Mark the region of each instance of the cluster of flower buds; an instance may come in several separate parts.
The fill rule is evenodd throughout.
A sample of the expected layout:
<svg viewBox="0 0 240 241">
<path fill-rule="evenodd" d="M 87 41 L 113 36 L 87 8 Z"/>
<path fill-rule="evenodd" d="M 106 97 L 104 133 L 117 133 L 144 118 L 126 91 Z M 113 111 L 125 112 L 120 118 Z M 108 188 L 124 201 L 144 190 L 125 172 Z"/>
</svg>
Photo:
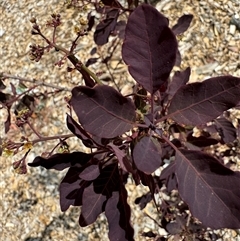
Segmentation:
<svg viewBox="0 0 240 241">
<path fill-rule="evenodd" d="M 30 22 L 33 24 L 31 33 L 34 35 L 38 35 L 40 33 L 40 29 L 38 24 L 37 23 L 36 17 L 35 19 L 34 17 L 30 19 Z"/>
<path fill-rule="evenodd" d="M 12 163 L 12 165 L 15 170 L 18 174 L 26 174 L 27 172 L 26 160 L 27 154 L 28 154 L 30 149 L 29 146 L 32 143 L 25 143 L 24 146 L 24 150 L 25 148 L 26 152 L 23 158 L 19 160 Z M 20 146 L 21 148 L 21 143 L 20 145 L 15 143 L 10 140 L 7 140 L 1 144 L 1 148 L 5 157 L 11 157 L 16 154 L 18 153 Z M 28 145 L 26 148 L 25 145 Z"/>
<path fill-rule="evenodd" d="M 12 163 L 14 170 L 15 168 L 15 172 L 19 174 L 26 174 L 27 172 L 27 167 L 25 161 L 26 160 L 21 159 L 21 160 L 13 162 L 13 165 Z"/>
<path fill-rule="evenodd" d="M 87 31 L 86 30 L 81 28 L 77 26 L 74 26 L 74 31 L 77 35 L 82 36 L 87 35 Z"/>
<path fill-rule="evenodd" d="M 18 127 L 22 127 L 27 121 L 27 120 L 33 113 L 33 111 L 26 107 L 27 108 L 24 108 L 17 113 L 16 118 L 16 124 Z"/>
<path fill-rule="evenodd" d="M 14 155 L 15 154 L 14 151 L 14 143 L 10 140 L 6 140 L 8 141 L 4 141 L 1 145 L 1 151 L 5 157 L 9 157 Z"/>
<path fill-rule="evenodd" d="M 63 141 L 65 142 L 62 142 L 58 150 L 59 153 L 70 153 L 69 146 L 67 143 L 68 142 Z"/>
<path fill-rule="evenodd" d="M 68 56 L 63 56 L 59 61 L 55 63 L 56 66 L 61 67 L 63 64 L 64 66 L 65 61 L 67 57 Z"/>
<path fill-rule="evenodd" d="M 26 158 L 26 154 L 22 159 L 14 162 L 13 163 L 12 165 L 16 173 L 21 174 L 25 174 L 27 173 Z"/>
<path fill-rule="evenodd" d="M 37 62 L 41 59 L 44 53 L 44 47 L 40 46 L 41 45 L 32 44 L 34 45 L 30 45 L 30 51 L 29 56 L 31 60 L 35 60 Z"/>
<path fill-rule="evenodd" d="M 61 16 L 62 15 L 58 14 L 52 13 L 54 14 L 51 14 L 52 19 L 48 21 L 47 22 L 46 26 L 48 27 L 52 27 L 56 28 L 57 27 L 61 24 L 61 19 L 60 21 Z"/>
</svg>

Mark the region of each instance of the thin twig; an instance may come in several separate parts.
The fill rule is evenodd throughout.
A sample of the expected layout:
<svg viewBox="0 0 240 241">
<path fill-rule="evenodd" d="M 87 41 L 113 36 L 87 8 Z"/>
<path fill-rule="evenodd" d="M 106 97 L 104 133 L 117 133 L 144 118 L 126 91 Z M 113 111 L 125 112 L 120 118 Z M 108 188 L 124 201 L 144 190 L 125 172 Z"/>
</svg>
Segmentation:
<svg viewBox="0 0 240 241">
<path fill-rule="evenodd" d="M 39 139 L 43 138 L 40 133 L 36 130 L 35 129 L 33 125 L 31 124 L 29 120 L 26 121 L 28 122 L 26 122 L 34 133 L 39 137 Z"/>
<path fill-rule="evenodd" d="M 49 47 L 54 47 L 59 50 L 66 54 L 67 58 L 72 62 L 75 67 L 79 70 L 78 64 L 80 67 L 81 65 L 80 70 L 87 72 L 99 85 L 102 85 L 102 83 L 100 79 L 89 69 L 84 65 L 83 65 L 81 61 L 77 60 L 79 59 L 69 51 L 66 49 L 56 44 L 51 42 L 48 38 L 44 36 L 40 30 L 39 28 L 38 32 L 41 37 L 48 43 Z M 71 61 L 71 56 L 73 56 L 72 60 L 74 60 L 75 61 Z M 77 38 L 74 40 L 76 41 L 79 39 Z"/>
<path fill-rule="evenodd" d="M 161 224 L 156 220 L 152 217 L 145 211 L 144 214 L 149 218 L 156 224 L 160 227 L 161 227 Z"/>
<path fill-rule="evenodd" d="M 40 137 L 32 141 L 30 140 L 26 141 L 32 143 L 32 145 L 36 144 L 37 143 L 46 141 L 59 139 L 63 139 L 63 141 L 64 141 L 69 138 L 74 137 L 76 136 L 73 134 L 63 134 L 65 135 L 60 135 L 47 137 L 43 136 L 38 136 Z M 6 147 L 8 149 L 18 149 L 23 146 L 24 146 L 25 143 L 23 142 L 13 142 L 9 143 Z"/>
<path fill-rule="evenodd" d="M 78 39 L 83 35 L 79 34 L 78 34 L 74 41 L 73 40 L 72 45 L 70 49 L 70 53 L 73 54 L 73 52 L 76 48 Z"/>
<path fill-rule="evenodd" d="M 34 79 L 24 78 L 25 77 L 16 76 L 8 74 L 2 73 L 1 76 L 2 78 L 6 78 L 15 79 L 22 81 L 36 84 L 40 86 L 41 85 L 53 88 L 60 90 L 71 91 L 71 89 L 69 88 L 60 87 L 55 85 L 46 83 L 42 81 L 43 82 L 39 82 Z"/>
<path fill-rule="evenodd" d="M 29 92 L 35 88 L 39 87 L 37 86 L 39 85 L 35 85 L 33 86 L 27 90 L 11 99 L 7 102 L 6 103 L 5 102 L 6 106 L 10 106 L 22 96 Z"/>
<path fill-rule="evenodd" d="M 65 139 L 61 139 L 61 140 L 58 144 L 57 142 L 57 146 L 56 144 L 55 146 L 48 155 L 50 157 L 59 145 L 61 145 L 64 141 L 68 139 L 69 138 L 63 138 Z"/>
<path fill-rule="evenodd" d="M 38 139 L 33 140 L 32 143 L 35 144 L 39 142 L 47 141 L 52 140 L 66 138 L 75 137 L 75 135 L 73 134 L 65 134 L 67 135 L 62 135 L 47 137 L 42 137 Z"/>
</svg>

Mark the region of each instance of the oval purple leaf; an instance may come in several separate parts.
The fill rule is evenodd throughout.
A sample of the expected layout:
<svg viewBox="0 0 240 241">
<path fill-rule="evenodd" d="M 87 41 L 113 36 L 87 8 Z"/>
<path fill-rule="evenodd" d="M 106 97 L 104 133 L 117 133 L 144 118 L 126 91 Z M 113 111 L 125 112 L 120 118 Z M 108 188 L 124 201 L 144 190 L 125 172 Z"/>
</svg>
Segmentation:
<svg viewBox="0 0 240 241">
<path fill-rule="evenodd" d="M 106 15 L 106 18 L 97 25 L 94 34 L 94 40 L 97 45 L 103 45 L 107 43 L 110 35 L 113 30 L 114 30 L 117 23 L 117 19 L 119 15 L 119 10 L 117 9 L 112 9 L 108 11 Z"/>
<path fill-rule="evenodd" d="M 124 133 L 132 128 L 133 124 L 135 120 L 135 108 L 133 103 L 130 99 L 123 96 L 117 91 L 111 87 L 102 85 L 103 86 L 96 86 L 92 88 L 84 86 L 76 87 L 72 90 L 72 97 L 70 102 L 80 122 L 86 131 L 93 135 L 103 138 L 113 138 Z"/>
<path fill-rule="evenodd" d="M 194 83 L 186 85 L 182 87 L 177 91 L 173 97 L 168 110 L 168 117 L 179 123 L 179 124 L 192 125 L 192 126 L 204 124 L 218 117 L 225 111 L 233 107 L 235 107 L 240 100 L 240 78 L 235 77 L 231 76 L 222 76 L 208 79 L 201 83 Z"/>
<path fill-rule="evenodd" d="M 91 165 L 87 167 L 79 174 L 79 176 L 80 178 L 87 181 L 91 181 L 97 178 L 99 175 L 100 174 L 99 165 Z"/>
<path fill-rule="evenodd" d="M 149 5 L 143 4 L 135 9 L 128 20 L 125 32 L 125 40 L 122 49 L 122 55 L 123 59 L 128 66 L 130 73 L 134 79 L 152 94 L 158 90 L 163 83 L 167 80 L 176 60 L 177 46 L 176 37 L 168 26 L 168 20 L 153 7 Z"/>
<path fill-rule="evenodd" d="M 190 73 L 191 72 L 190 67 L 189 67 L 182 71 L 176 71 L 172 78 L 172 79 L 169 85 L 168 84 L 168 88 L 167 92 L 169 96 L 169 99 L 176 93 L 179 88 L 185 85 L 189 81 Z"/>
<path fill-rule="evenodd" d="M 175 35 L 177 35 L 181 34 L 187 30 L 190 25 L 193 18 L 193 15 L 189 14 L 190 15 L 184 15 L 179 18 L 177 24 L 172 27 L 172 31 L 173 31 Z"/>
<path fill-rule="evenodd" d="M 161 160 L 161 148 L 159 143 L 154 143 L 157 141 L 151 137 L 145 136 L 137 143 L 133 150 L 133 156 L 134 162 L 138 169 L 143 172 L 147 174 L 150 174 L 160 167 L 162 161 Z"/>
<path fill-rule="evenodd" d="M 108 221 L 109 227 L 109 232 L 108 236 L 110 241 L 114 241 L 118 240 L 125 241 L 134 241 L 134 230 L 131 225 L 130 220 L 131 214 L 131 210 L 129 205 L 127 202 L 127 192 L 124 185 L 120 182 L 120 192 L 113 192 L 112 195 L 108 200 L 106 204 L 105 210 L 105 214 Z"/>
<path fill-rule="evenodd" d="M 215 123 L 218 131 L 222 139 L 225 143 L 233 142 L 237 137 L 236 129 L 235 128 L 231 122 L 225 118 L 219 118 L 215 120 Z"/>
<path fill-rule="evenodd" d="M 68 171 L 65 176 L 61 182 L 59 187 L 60 195 L 60 203 L 61 211 L 65 211 L 71 206 L 69 205 L 77 206 L 81 206 L 82 204 L 82 195 L 85 188 L 90 185 L 90 182 L 84 182 L 79 178 L 79 174 L 80 170 L 78 168 L 70 167 Z"/>
<path fill-rule="evenodd" d="M 35 158 L 32 163 L 28 163 L 29 166 L 34 167 L 39 167 L 39 166 L 43 167 L 47 169 L 54 169 L 60 171 L 70 167 L 75 167 L 79 168 L 85 165 L 91 160 L 93 154 L 89 154 L 81 152 L 74 152 L 72 153 L 63 153 L 55 154 L 51 156 L 48 158 L 44 158 L 40 156 L 35 157 Z"/>
<path fill-rule="evenodd" d="M 228 228 L 235 229 L 240 228 L 240 172 L 235 172 L 225 167 L 217 160 L 211 156 L 199 151 L 181 150 L 176 152 L 176 164 L 175 168 L 178 184 L 178 190 L 181 197 L 189 206 L 189 208 L 193 216 L 199 219 L 204 225 L 213 229 Z"/>
</svg>

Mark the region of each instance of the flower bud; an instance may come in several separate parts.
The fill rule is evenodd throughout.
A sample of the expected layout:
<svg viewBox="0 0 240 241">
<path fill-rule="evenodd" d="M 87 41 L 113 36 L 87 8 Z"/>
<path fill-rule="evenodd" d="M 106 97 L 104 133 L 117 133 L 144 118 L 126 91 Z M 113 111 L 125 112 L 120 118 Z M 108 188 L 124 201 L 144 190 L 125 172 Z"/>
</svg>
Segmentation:
<svg viewBox="0 0 240 241">
<path fill-rule="evenodd" d="M 30 20 L 31 23 L 36 23 L 36 18 L 34 17 L 33 16 Z"/>
<path fill-rule="evenodd" d="M 39 33 L 34 29 L 32 29 L 31 32 L 32 35 L 38 35 Z"/>
<path fill-rule="evenodd" d="M 21 163 L 21 159 L 20 161 L 16 161 L 12 163 L 14 169 L 20 168 L 19 167 Z"/>
<path fill-rule="evenodd" d="M 88 20 L 82 17 L 79 19 L 80 24 L 83 25 L 87 25 L 88 24 Z"/>
</svg>

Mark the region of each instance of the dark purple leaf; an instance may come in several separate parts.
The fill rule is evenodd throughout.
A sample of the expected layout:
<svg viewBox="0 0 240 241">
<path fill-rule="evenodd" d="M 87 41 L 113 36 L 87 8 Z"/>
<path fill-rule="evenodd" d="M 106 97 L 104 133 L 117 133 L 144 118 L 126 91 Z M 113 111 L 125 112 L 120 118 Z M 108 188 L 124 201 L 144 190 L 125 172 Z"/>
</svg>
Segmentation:
<svg viewBox="0 0 240 241">
<path fill-rule="evenodd" d="M 123 20 L 119 20 L 121 21 L 118 21 L 116 25 L 115 30 L 116 31 L 118 32 L 118 35 L 120 39 L 124 39 L 125 34 L 126 22 Z"/>
<path fill-rule="evenodd" d="M 134 241 L 134 231 L 130 223 L 130 217 L 131 212 L 130 207 L 127 202 L 127 192 L 124 186 L 125 185 L 119 184 L 121 185 L 120 192 L 114 192 L 107 202 L 105 209 L 105 214 L 108 221 L 109 227 L 109 237 L 110 241 L 120 240 L 123 241 Z"/>
<path fill-rule="evenodd" d="M 176 161 L 172 162 L 165 168 L 163 170 L 161 173 L 160 178 L 160 180 L 163 180 L 167 188 L 167 190 L 169 193 L 173 190 L 177 190 L 178 184 L 177 186 L 177 181 L 175 173 L 175 169 L 176 163 L 174 162 Z"/>
<path fill-rule="evenodd" d="M 168 26 L 168 20 L 153 7 L 149 5 L 143 4 L 135 9 L 128 19 L 127 25 L 125 31 L 125 40 L 122 49 L 122 55 L 123 59 L 128 66 L 130 73 L 136 81 L 152 94 L 158 90 L 164 82 L 168 80 L 169 75 L 175 63 L 177 50 L 177 44 L 176 37 Z"/>
<path fill-rule="evenodd" d="M 236 130 L 232 123 L 225 118 L 219 118 L 215 120 L 215 121 L 217 128 L 218 131 L 221 137 L 225 144 L 226 143 L 232 142 L 236 139 L 237 135 Z"/>
<path fill-rule="evenodd" d="M 193 15 L 189 14 L 190 15 L 184 15 L 179 18 L 177 24 L 172 27 L 172 30 L 175 35 L 177 35 L 181 34 L 186 31 L 189 27 L 193 18 Z"/>
<path fill-rule="evenodd" d="M 151 231 L 147 231 L 149 232 L 143 232 L 142 235 L 143 237 L 154 238 L 157 236 L 156 234 Z"/>
<path fill-rule="evenodd" d="M 107 200 L 111 197 L 113 192 L 119 191 L 119 178 L 118 167 L 117 162 L 108 166 L 101 170 L 100 174 L 97 179 L 94 180 L 91 185 L 84 189 L 82 200 L 82 205 L 81 214 L 79 219 L 79 223 L 81 227 L 83 227 L 93 223 L 97 219 L 98 215 L 105 211 L 105 207 Z"/>
<path fill-rule="evenodd" d="M 231 76 L 222 76 L 208 79 L 201 83 L 195 83 L 189 84 L 180 88 L 173 97 L 168 110 L 168 116 L 180 124 L 188 125 L 192 125 L 192 126 L 204 124 L 208 122 L 221 115 L 225 111 L 235 106 L 239 102 L 240 98 L 240 78 L 235 77 Z"/>
<path fill-rule="evenodd" d="M 70 115 L 67 115 L 67 121 L 66 119 L 68 129 L 75 135 L 80 139 L 82 140 L 83 144 L 87 147 L 91 148 L 95 147 L 95 146 L 92 139 L 89 135 Z"/>
<path fill-rule="evenodd" d="M 219 141 L 215 139 L 206 137 L 205 136 L 195 137 L 191 135 L 193 134 L 191 134 L 187 136 L 187 142 L 191 143 L 193 145 L 200 147 L 206 147 L 208 146 L 217 144 Z"/>
<path fill-rule="evenodd" d="M 155 139 L 151 137 L 145 136 L 138 142 L 136 144 L 133 150 L 133 156 L 134 162 L 137 168 L 141 171 L 145 173 L 150 174 L 160 167 L 162 161 L 161 160 L 161 149 L 160 145 Z"/>
<path fill-rule="evenodd" d="M 89 58 L 86 63 L 85 66 L 88 67 L 93 64 L 97 62 L 99 58 Z"/>
<path fill-rule="evenodd" d="M 180 150 L 176 152 L 176 174 L 178 182 L 178 189 L 181 197 L 189 206 L 189 208 L 193 216 L 199 219 L 203 224 L 205 226 L 215 229 L 225 228 L 236 229 L 240 228 L 240 172 L 235 172 L 222 165 L 219 161 L 205 153 L 198 151 Z"/>
<path fill-rule="evenodd" d="M 175 65 L 176 66 L 180 67 L 182 59 L 181 54 L 179 50 L 177 50 L 176 58 Z"/>
<path fill-rule="evenodd" d="M 89 13 L 88 16 L 88 26 L 87 31 L 91 31 L 92 27 L 94 26 L 95 20 L 95 16 L 91 15 L 91 13 Z"/>
<path fill-rule="evenodd" d="M 97 53 L 97 48 L 95 47 L 91 49 L 90 54 L 91 55 L 95 55 L 93 54 Z"/>
<path fill-rule="evenodd" d="M 124 133 L 132 128 L 133 124 L 135 120 L 135 108 L 131 100 L 123 96 L 117 91 L 111 87 L 103 85 L 99 86 L 98 85 L 93 88 L 85 87 L 86 86 L 75 87 L 72 91 L 72 97 L 70 103 L 78 117 L 79 121 L 82 125 L 84 129 L 93 135 L 104 138 L 113 138 Z"/>
<path fill-rule="evenodd" d="M 44 158 L 39 156 L 34 159 L 32 163 L 28 163 L 28 165 L 32 167 L 36 167 L 41 166 L 47 169 L 53 169 L 61 171 L 62 170 L 69 167 L 77 167 L 79 168 L 85 165 L 90 161 L 93 156 L 92 154 L 88 154 L 80 152 L 72 152 L 74 153 L 69 153 L 55 154 L 48 158 Z"/>
<path fill-rule="evenodd" d="M 102 45 L 106 44 L 111 33 L 115 28 L 119 14 L 119 10 L 117 9 L 111 9 L 107 14 L 105 19 L 96 26 L 96 29 L 94 33 L 94 40 L 97 45 Z"/>
<path fill-rule="evenodd" d="M 142 196 L 135 199 L 135 204 L 139 204 L 141 210 L 145 208 L 148 203 L 152 200 L 152 196 L 151 192 L 147 192 L 149 193 L 142 195 Z"/>
<path fill-rule="evenodd" d="M 176 71 L 168 87 L 167 93 L 172 97 L 177 91 L 180 87 L 184 86 L 189 80 L 190 73 L 191 71 L 189 67 L 184 70 L 185 71 L 179 72 L 181 71 Z"/>
<path fill-rule="evenodd" d="M 81 206 L 82 204 L 82 197 L 84 189 L 92 183 L 90 182 L 81 180 L 79 177 L 79 173 L 81 173 L 81 169 L 75 167 L 71 167 L 68 171 L 63 179 L 60 184 L 59 191 L 60 189 L 60 201 L 61 211 L 66 211 L 69 207 L 70 205 L 77 206 Z"/>
<path fill-rule="evenodd" d="M 91 165 L 87 167 L 81 172 L 82 173 L 78 176 L 82 179 L 87 181 L 91 181 L 95 179 L 99 176 L 100 172 L 99 167 L 98 165 Z"/>
<path fill-rule="evenodd" d="M 98 216 L 103 212 L 104 212 L 104 207 L 107 200 L 107 198 L 106 196 L 101 194 L 102 193 L 97 193 L 94 191 L 94 187 L 92 182 L 92 184 L 86 188 L 85 189 L 83 194 L 82 203 L 82 209 L 81 214 L 79 218 L 79 223 L 81 227 L 84 227 L 89 225 L 95 222 Z"/>
</svg>

